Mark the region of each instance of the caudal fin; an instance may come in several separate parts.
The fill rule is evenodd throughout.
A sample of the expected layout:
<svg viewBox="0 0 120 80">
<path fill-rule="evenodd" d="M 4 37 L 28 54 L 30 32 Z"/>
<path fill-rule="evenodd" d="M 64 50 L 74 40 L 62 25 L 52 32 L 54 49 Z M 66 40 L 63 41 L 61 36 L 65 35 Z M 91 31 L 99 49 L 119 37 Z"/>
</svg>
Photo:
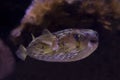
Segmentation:
<svg viewBox="0 0 120 80">
<path fill-rule="evenodd" d="M 27 56 L 26 52 L 26 48 L 22 45 L 21 44 L 16 52 L 17 57 L 21 59 L 21 60 L 25 60 Z"/>
</svg>

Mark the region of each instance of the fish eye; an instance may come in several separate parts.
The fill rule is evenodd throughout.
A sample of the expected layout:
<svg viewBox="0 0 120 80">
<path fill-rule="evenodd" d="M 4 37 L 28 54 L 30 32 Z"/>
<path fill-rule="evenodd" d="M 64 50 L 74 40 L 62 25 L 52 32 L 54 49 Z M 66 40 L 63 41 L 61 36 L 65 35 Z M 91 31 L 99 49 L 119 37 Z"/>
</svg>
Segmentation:
<svg viewBox="0 0 120 80">
<path fill-rule="evenodd" d="M 77 34 L 74 34 L 73 36 L 78 42 L 80 39 L 81 35 Z"/>
</svg>

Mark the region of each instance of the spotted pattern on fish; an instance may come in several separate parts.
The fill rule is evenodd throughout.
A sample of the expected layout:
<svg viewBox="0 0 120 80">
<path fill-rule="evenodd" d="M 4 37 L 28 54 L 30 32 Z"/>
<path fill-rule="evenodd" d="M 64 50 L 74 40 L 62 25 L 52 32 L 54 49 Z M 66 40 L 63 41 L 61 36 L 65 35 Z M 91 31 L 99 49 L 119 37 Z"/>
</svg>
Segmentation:
<svg viewBox="0 0 120 80">
<path fill-rule="evenodd" d="M 29 56 L 38 60 L 40 60 L 52 62 L 68 62 L 80 60 L 86 58 L 88 56 L 97 48 L 98 44 L 98 35 L 96 31 L 89 29 L 66 29 L 64 30 L 59 31 L 52 33 L 51 34 L 48 30 L 48 34 L 47 31 L 45 34 L 41 35 L 33 40 L 31 42 L 26 49 L 26 52 L 25 53 Z M 22 54 L 22 50 L 20 49 L 18 49 L 19 55 Z M 94 40 L 94 42 L 91 41 Z"/>
</svg>

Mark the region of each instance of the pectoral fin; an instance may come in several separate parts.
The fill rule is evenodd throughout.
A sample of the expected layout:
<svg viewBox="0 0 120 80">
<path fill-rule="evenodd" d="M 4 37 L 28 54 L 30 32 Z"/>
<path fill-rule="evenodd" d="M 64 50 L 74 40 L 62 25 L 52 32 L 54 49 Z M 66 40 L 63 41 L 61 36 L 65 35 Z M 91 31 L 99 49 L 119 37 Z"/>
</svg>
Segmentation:
<svg viewBox="0 0 120 80">
<path fill-rule="evenodd" d="M 21 59 L 21 60 L 25 60 L 27 56 L 26 49 L 23 45 L 20 45 L 16 53 L 17 57 Z"/>
</svg>

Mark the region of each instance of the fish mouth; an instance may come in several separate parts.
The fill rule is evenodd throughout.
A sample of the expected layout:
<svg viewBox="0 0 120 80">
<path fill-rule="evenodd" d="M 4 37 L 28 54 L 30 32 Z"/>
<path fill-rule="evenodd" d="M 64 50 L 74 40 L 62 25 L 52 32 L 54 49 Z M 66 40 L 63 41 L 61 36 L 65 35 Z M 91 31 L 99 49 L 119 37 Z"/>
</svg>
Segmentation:
<svg viewBox="0 0 120 80">
<path fill-rule="evenodd" d="M 98 38 L 93 38 L 95 39 L 91 39 L 90 42 L 94 44 L 98 43 Z"/>
</svg>

